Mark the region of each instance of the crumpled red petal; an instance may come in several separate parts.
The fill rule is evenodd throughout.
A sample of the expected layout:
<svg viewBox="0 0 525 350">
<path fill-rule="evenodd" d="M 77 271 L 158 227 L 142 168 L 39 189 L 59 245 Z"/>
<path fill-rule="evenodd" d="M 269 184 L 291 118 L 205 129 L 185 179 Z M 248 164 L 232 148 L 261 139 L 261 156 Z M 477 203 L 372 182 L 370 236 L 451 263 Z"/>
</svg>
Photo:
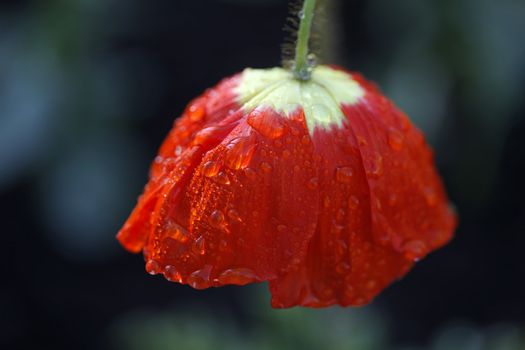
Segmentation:
<svg viewBox="0 0 525 350">
<path fill-rule="evenodd" d="M 319 186 L 320 210 L 315 234 L 309 246 L 305 262 L 299 265 L 298 269 L 270 282 L 272 297 L 272 306 L 281 308 L 299 305 L 314 307 L 323 307 L 335 304 L 346 305 L 362 305 L 368 302 L 387 285 L 404 274 L 413 263 L 389 247 L 376 244 L 370 233 L 372 224 L 370 212 L 370 195 L 358 143 L 348 123 L 345 123 L 344 128 L 327 131 L 317 130 L 313 137 L 316 156 L 321 159 L 323 172 L 319 175 Z"/>
<path fill-rule="evenodd" d="M 227 79 L 192 102 L 166 138 L 151 169 L 150 180 L 131 215 L 117 237 L 124 247 L 133 252 L 143 251 L 148 272 L 163 274 L 169 280 L 187 284 L 199 289 L 230 284 L 242 285 L 254 282 L 269 281 L 273 307 L 281 308 L 295 306 L 323 307 L 335 304 L 346 306 L 366 304 L 390 283 L 404 275 L 416 261 L 447 242 L 451 237 L 456 221 L 440 179 L 433 165 L 432 152 L 426 144 L 423 135 L 371 84 L 358 75 L 351 75 L 366 92 L 357 104 L 340 106 L 346 118 L 341 127 L 316 128 L 311 135 L 300 107 L 286 117 L 267 106 L 260 106 L 248 113 L 238 104 L 235 89 L 240 80 L 240 74 Z"/>
</svg>

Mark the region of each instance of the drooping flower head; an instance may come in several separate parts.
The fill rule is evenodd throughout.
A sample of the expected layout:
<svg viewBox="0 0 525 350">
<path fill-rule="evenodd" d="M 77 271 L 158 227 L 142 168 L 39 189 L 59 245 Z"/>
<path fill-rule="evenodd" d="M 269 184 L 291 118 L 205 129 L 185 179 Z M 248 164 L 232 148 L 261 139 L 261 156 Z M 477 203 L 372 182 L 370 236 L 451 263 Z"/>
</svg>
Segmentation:
<svg viewBox="0 0 525 350">
<path fill-rule="evenodd" d="M 359 75 L 334 66 L 317 66 L 307 80 L 300 80 L 285 68 L 248 69 L 221 82 L 191 102 L 168 135 L 151 167 L 150 179 L 133 212 L 117 236 L 128 251 L 144 253 L 147 271 L 152 274 L 162 274 L 171 281 L 187 284 L 197 289 L 233 284 L 238 285 L 269 281 L 273 307 L 347 305 L 364 305 L 393 281 L 403 276 L 415 262 L 451 239 L 456 222 L 441 181 L 433 163 L 433 155 L 422 134 L 375 86 Z"/>
</svg>

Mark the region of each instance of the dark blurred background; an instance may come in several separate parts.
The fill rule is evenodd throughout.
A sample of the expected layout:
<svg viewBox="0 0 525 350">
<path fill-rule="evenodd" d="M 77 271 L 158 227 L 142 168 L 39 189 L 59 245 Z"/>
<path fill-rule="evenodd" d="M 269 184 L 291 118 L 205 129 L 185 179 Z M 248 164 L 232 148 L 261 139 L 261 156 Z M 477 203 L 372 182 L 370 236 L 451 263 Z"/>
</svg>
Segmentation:
<svg viewBox="0 0 525 350">
<path fill-rule="evenodd" d="M 288 6 L 286 0 L 196 0 L 192 1 L 88 0 L 5 0 L 0 3 L 0 209 L 3 247 L 0 282 L 0 348 L 5 349 L 280 349 L 423 350 L 524 350 L 525 342 L 525 0 L 385 0 L 335 1 L 327 15 L 327 60 L 361 72 L 374 81 L 423 129 L 436 152 L 438 166 L 461 217 L 454 242 L 420 262 L 405 279 L 389 287 L 372 305 L 362 308 L 315 310 L 271 310 L 266 285 L 198 291 L 145 274 L 141 256 L 124 253 L 114 238 L 146 181 L 149 164 L 172 123 L 189 100 L 224 77 L 248 67 L 268 67 L 280 64 L 280 47 Z"/>
</svg>

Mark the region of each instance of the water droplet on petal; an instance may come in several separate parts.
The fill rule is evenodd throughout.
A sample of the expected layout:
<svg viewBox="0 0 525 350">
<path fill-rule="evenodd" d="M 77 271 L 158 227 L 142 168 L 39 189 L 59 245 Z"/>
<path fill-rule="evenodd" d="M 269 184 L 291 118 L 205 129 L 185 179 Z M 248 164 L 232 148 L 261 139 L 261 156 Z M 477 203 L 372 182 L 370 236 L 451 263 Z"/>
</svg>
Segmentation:
<svg viewBox="0 0 525 350">
<path fill-rule="evenodd" d="M 355 195 L 351 195 L 349 199 L 349 200 L 348 204 L 350 209 L 355 210 L 359 207 L 359 203 L 360 203 L 359 199 Z"/>
<path fill-rule="evenodd" d="M 219 243 L 219 250 L 221 251 L 225 251 L 227 249 L 228 243 L 226 240 L 221 240 Z"/>
<path fill-rule="evenodd" d="M 196 122 L 197 122 L 203 119 L 205 115 L 205 107 L 199 104 L 195 103 L 190 105 L 187 112 L 189 117 L 191 121 Z"/>
<path fill-rule="evenodd" d="M 208 141 L 217 131 L 219 129 L 215 126 L 210 126 L 199 131 L 195 136 L 193 142 L 194 145 L 201 145 Z"/>
<path fill-rule="evenodd" d="M 255 139 L 252 137 L 239 137 L 232 140 L 226 145 L 226 149 L 225 162 L 227 166 L 231 169 L 235 170 L 240 169 L 245 169 L 249 164 L 252 158 L 256 148 Z"/>
<path fill-rule="evenodd" d="M 218 281 L 223 284 L 245 285 L 255 281 L 256 277 L 253 271 L 247 268 L 234 268 L 223 271 L 218 278 Z"/>
<path fill-rule="evenodd" d="M 272 171 L 272 167 L 269 163 L 265 162 L 261 163 L 260 167 L 262 171 L 266 173 L 270 173 Z"/>
<path fill-rule="evenodd" d="M 249 114 L 247 118 L 247 122 L 251 127 L 264 136 L 270 139 L 274 139 L 280 137 L 284 132 L 284 128 L 283 117 L 272 109 L 264 106 L 256 108 Z"/>
<path fill-rule="evenodd" d="M 373 280 L 370 280 L 366 282 L 365 287 L 366 289 L 370 290 L 374 290 L 377 286 L 377 281 Z"/>
<path fill-rule="evenodd" d="M 170 281 L 175 282 L 181 283 L 182 282 L 182 278 L 180 274 L 176 268 L 172 265 L 167 265 L 164 270 L 164 275 L 166 279 Z"/>
<path fill-rule="evenodd" d="M 336 180 L 341 183 L 347 183 L 345 184 L 351 183 L 353 175 L 353 171 L 352 168 L 348 167 L 340 167 L 336 169 Z"/>
<path fill-rule="evenodd" d="M 361 147 L 367 146 L 367 144 L 368 144 L 366 140 L 363 136 L 359 135 L 358 134 L 357 138 L 359 146 L 363 146 Z"/>
<path fill-rule="evenodd" d="M 195 254 L 200 255 L 204 255 L 206 251 L 205 245 L 205 241 L 204 237 L 200 236 L 194 243 L 192 247 L 192 250 Z"/>
<path fill-rule="evenodd" d="M 192 287 L 196 289 L 204 289 L 208 287 L 209 287 L 210 274 L 212 269 L 212 265 L 206 265 L 205 267 L 192 273 L 187 279 L 187 283 Z"/>
<path fill-rule="evenodd" d="M 211 213 L 210 218 L 210 223 L 214 226 L 219 227 L 223 224 L 224 220 L 224 214 L 219 210 L 215 210 Z"/>
<path fill-rule="evenodd" d="M 291 155 L 290 151 L 288 150 L 284 150 L 282 154 L 285 159 L 290 157 Z"/>
<path fill-rule="evenodd" d="M 436 193 L 433 188 L 428 187 L 424 189 L 424 193 L 425 199 L 428 205 L 432 207 L 436 205 L 437 203 L 437 198 L 438 200 Z"/>
<path fill-rule="evenodd" d="M 164 224 L 164 229 L 166 233 L 166 236 L 183 243 L 187 241 L 189 237 L 189 234 L 186 229 L 181 226 L 173 221 L 174 220 L 167 219 L 165 223 Z"/>
<path fill-rule="evenodd" d="M 354 294 L 355 291 L 353 286 L 347 284 L 345 287 L 344 292 L 345 296 L 349 298 L 351 298 L 355 295 Z M 346 283 L 350 283 L 349 282 L 345 280 Z"/>
<path fill-rule="evenodd" d="M 245 176 L 249 179 L 252 180 L 254 180 L 257 176 L 257 175 L 256 171 L 250 168 L 245 168 L 244 171 Z"/>
<path fill-rule="evenodd" d="M 378 177 L 382 176 L 384 171 L 383 166 L 383 157 L 378 153 L 376 153 L 370 161 L 370 168 L 369 175 L 373 176 Z"/>
<path fill-rule="evenodd" d="M 239 222 L 240 222 L 244 221 L 242 220 L 238 211 L 234 209 L 229 209 L 227 213 L 227 215 L 231 220 Z"/>
<path fill-rule="evenodd" d="M 348 247 L 347 243 L 343 240 L 339 239 L 337 242 L 337 247 L 336 245 L 337 253 L 337 254 L 341 256 L 345 255 L 348 251 Z"/>
<path fill-rule="evenodd" d="M 221 167 L 219 163 L 214 161 L 206 161 L 202 166 L 202 171 L 205 177 L 214 177 L 219 172 L 220 168 Z"/>
<path fill-rule="evenodd" d="M 314 190 L 318 188 L 319 182 L 317 178 L 313 178 L 311 179 L 310 179 L 307 185 L 308 188 L 312 190 Z"/>
<path fill-rule="evenodd" d="M 406 242 L 403 246 L 403 251 L 406 258 L 410 260 L 416 261 L 422 258 L 425 253 L 426 253 L 427 249 L 426 245 L 423 241 L 417 240 L 413 240 Z"/>
<path fill-rule="evenodd" d="M 149 274 L 154 275 L 160 273 L 160 267 L 157 261 L 151 259 L 147 261 L 145 267 L 146 270 Z"/>
<path fill-rule="evenodd" d="M 304 135 L 301 140 L 302 144 L 306 145 L 310 144 L 311 140 L 309 135 Z"/>
<path fill-rule="evenodd" d="M 336 265 L 336 272 L 339 274 L 344 274 L 348 273 L 350 269 L 350 265 L 348 263 L 344 262 L 341 262 Z"/>
<path fill-rule="evenodd" d="M 230 180 L 227 174 L 226 173 L 221 171 L 221 172 L 218 173 L 214 178 L 217 183 L 225 185 L 229 185 L 230 184 Z"/>
<path fill-rule="evenodd" d="M 394 130 L 391 130 L 388 135 L 388 143 L 391 149 L 398 151 L 402 149 L 403 147 L 403 136 L 398 132 Z"/>
<path fill-rule="evenodd" d="M 281 224 L 277 226 L 277 230 L 282 233 L 286 232 L 287 231 L 287 227 L 288 226 L 284 225 Z"/>
</svg>

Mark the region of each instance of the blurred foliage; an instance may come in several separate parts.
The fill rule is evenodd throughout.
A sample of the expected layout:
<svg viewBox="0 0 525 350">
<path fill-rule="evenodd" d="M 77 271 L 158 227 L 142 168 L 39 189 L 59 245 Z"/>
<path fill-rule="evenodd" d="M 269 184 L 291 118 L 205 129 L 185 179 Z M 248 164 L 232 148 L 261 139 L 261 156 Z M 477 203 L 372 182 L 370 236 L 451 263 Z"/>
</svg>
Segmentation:
<svg viewBox="0 0 525 350">
<path fill-rule="evenodd" d="M 481 329 L 465 323 L 452 323 L 435 332 L 428 344 L 416 345 L 395 345 L 391 336 L 388 323 L 379 311 L 373 307 L 357 309 L 323 309 L 317 310 L 298 308 L 284 310 L 252 309 L 254 319 L 259 327 L 251 329 L 235 323 L 228 315 L 212 315 L 204 309 L 187 308 L 167 308 L 163 310 L 137 310 L 121 316 L 110 329 L 115 348 L 125 350 L 135 350 L 146 349 L 155 350 L 178 349 L 196 350 L 227 349 L 297 349 L 312 350 L 321 349 L 344 350 L 525 350 L 525 331 L 509 324 L 499 324 Z"/>
</svg>

